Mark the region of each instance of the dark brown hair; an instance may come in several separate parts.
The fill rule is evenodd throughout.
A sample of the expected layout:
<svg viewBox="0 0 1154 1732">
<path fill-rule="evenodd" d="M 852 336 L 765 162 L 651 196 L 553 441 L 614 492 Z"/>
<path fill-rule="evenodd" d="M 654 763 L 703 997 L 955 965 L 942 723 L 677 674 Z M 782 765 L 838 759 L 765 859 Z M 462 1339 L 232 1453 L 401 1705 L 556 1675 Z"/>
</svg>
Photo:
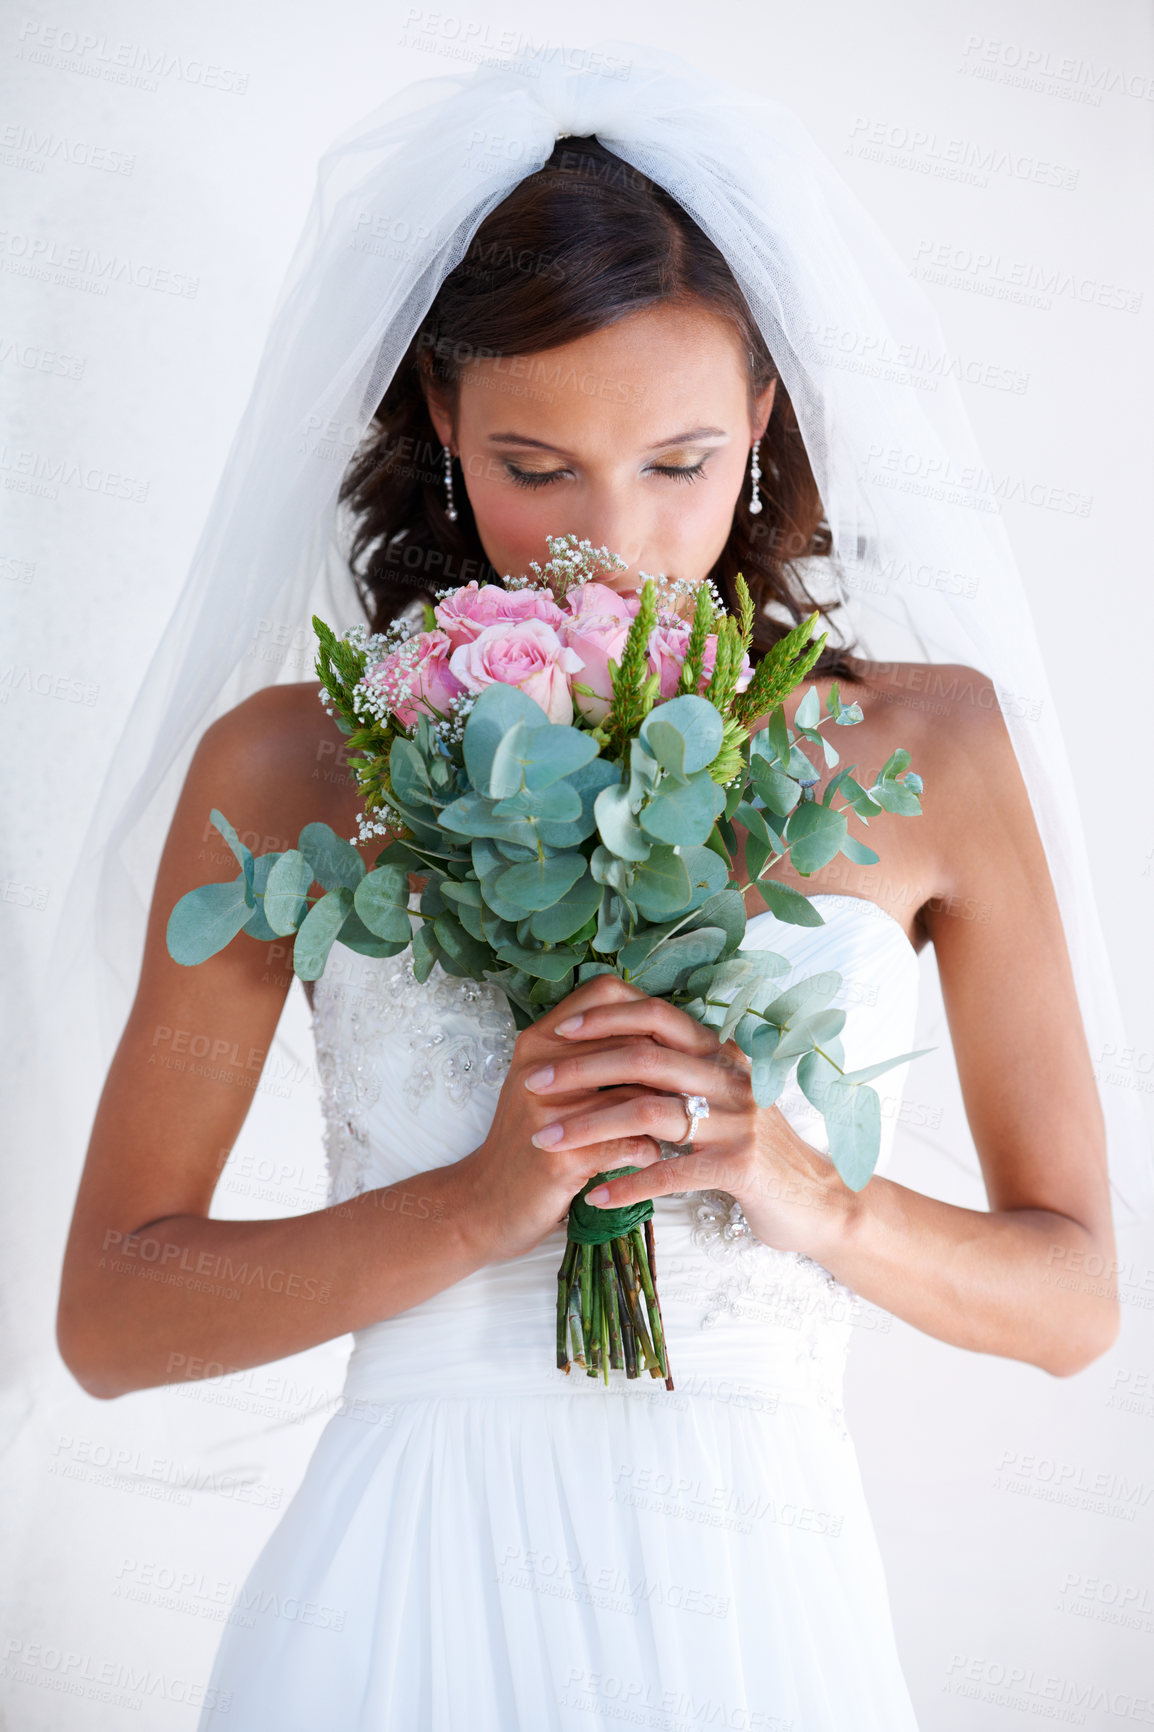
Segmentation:
<svg viewBox="0 0 1154 1732">
<path fill-rule="evenodd" d="M 407 603 L 451 586 L 503 582 L 484 554 L 466 492 L 457 473 L 455 523 L 446 514 L 442 449 L 429 415 L 422 379 L 450 398 L 470 360 L 535 355 L 586 336 L 632 313 L 663 303 L 699 304 L 731 320 L 747 352 L 752 397 L 778 379 L 772 413 L 760 447 L 762 513 L 751 514 L 744 488 L 725 547 L 710 575 L 732 613 L 738 612 L 734 575 L 743 573 L 755 606 L 753 662 L 816 607 L 794 562 L 831 554 L 830 534 L 795 414 L 767 346 L 723 255 L 671 195 L 590 137 L 559 139 L 547 164 L 526 178 L 482 221 L 462 261 L 446 277 L 377 410 L 369 433 L 343 478 L 340 495 L 355 517 L 350 557 L 373 631 L 382 631 Z M 855 678 L 833 633 L 812 673 Z"/>
</svg>

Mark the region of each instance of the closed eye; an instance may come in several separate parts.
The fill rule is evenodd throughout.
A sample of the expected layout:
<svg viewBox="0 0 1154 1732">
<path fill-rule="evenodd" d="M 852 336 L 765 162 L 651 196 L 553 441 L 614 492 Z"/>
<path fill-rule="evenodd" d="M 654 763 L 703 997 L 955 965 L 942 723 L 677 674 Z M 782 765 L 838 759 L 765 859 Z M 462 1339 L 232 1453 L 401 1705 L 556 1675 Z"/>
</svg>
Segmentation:
<svg viewBox="0 0 1154 1732">
<path fill-rule="evenodd" d="M 532 488 L 544 486 L 564 477 L 569 472 L 563 469 L 548 471 L 525 471 L 506 458 L 505 465 L 509 478 L 519 485 Z M 683 481 L 692 481 L 702 476 L 707 458 L 703 457 L 695 465 L 685 466 L 655 464 L 650 466 L 652 472 Z"/>
</svg>

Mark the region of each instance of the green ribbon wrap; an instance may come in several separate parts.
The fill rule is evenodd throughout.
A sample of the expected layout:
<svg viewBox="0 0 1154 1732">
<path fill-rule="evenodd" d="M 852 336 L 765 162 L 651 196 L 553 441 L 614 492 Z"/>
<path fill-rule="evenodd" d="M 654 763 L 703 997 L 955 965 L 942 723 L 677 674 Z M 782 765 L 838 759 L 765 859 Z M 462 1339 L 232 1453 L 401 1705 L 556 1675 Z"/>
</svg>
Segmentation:
<svg viewBox="0 0 1154 1732">
<path fill-rule="evenodd" d="M 602 1183 L 641 1170 L 636 1166 L 625 1166 L 593 1175 L 572 1200 L 569 1210 L 567 1238 L 579 1244 L 602 1244 L 624 1235 L 652 1217 L 654 1210 L 652 1198 L 645 1198 L 631 1205 L 615 1208 L 599 1207 L 585 1203 L 586 1192 Z"/>
</svg>

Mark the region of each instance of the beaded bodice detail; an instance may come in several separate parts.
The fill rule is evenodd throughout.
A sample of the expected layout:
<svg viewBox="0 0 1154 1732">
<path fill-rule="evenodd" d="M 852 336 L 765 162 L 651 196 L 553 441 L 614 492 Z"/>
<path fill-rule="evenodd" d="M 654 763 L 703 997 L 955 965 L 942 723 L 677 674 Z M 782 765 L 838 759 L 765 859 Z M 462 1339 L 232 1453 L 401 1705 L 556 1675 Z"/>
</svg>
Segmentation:
<svg viewBox="0 0 1154 1732">
<path fill-rule="evenodd" d="M 518 1034 L 508 1002 L 495 986 L 451 977 L 436 964 L 424 984 L 415 979 L 410 949 L 384 960 L 364 957 L 337 945 L 313 993 L 313 1016 L 323 1115 L 330 1205 L 461 1159 L 485 1139 Z M 731 1331 L 767 1332 L 806 1365 L 840 1427 L 840 1371 L 861 1300 L 811 1257 L 767 1245 L 754 1235 L 738 1203 L 722 1190 L 676 1193 L 656 1199 L 654 1216 L 659 1288 L 669 1337 L 688 1326 L 712 1340 Z M 898 924 L 874 904 L 843 895 L 813 898 L 827 924 L 819 928 L 789 927 L 764 914 L 748 921 L 745 948 L 772 948 L 792 962 L 781 989 L 825 969 L 837 969 L 844 981 L 834 1004 L 848 1013 L 842 1036 L 849 1069 L 912 1049 L 919 972 L 915 953 Z M 776 1104 L 810 1145 L 825 1151 L 824 1123 L 792 1082 Z M 874 1081 L 883 1102 L 881 1170 L 887 1162 L 907 1067 L 902 1066 Z M 520 1261 L 537 1265 L 543 1307 L 551 1305 L 564 1228 L 529 1259 L 497 1266 L 507 1279 Z"/>
<path fill-rule="evenodd" d="M 375 960 L 344 952 L 353 962 L 332 980 L 328 971 L 314 992 L 314 1033 L 322 1094 L 329 1203 L 340 1201 L 388 1181 L 374 1166 L 371 1125 L 388 1078 L 400 1092 L 411 1111 L 464 1108 L 479 1088 L 494 1105 L 511 1060 L 517 1031 L 506 999 L 494 986 L 448 976 L 437 964 L 423 984 L 415 976 L 410 948 L 392 958 Z M 395 1065 L 382 1065 L 382 1044 L 388 1042 L 395 1048 Z"/>
</svg>

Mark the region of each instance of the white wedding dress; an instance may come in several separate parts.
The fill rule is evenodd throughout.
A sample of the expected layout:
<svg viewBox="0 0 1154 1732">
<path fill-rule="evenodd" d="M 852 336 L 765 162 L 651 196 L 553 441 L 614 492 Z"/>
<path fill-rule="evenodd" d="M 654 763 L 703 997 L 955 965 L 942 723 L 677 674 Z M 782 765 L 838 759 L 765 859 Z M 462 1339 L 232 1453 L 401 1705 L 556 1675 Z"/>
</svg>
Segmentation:
<svg viewBox="0 0 1154 1732">
<path fill-rule="evenodd" d="M 655 1201 L 657 1282 L 675 1390 L 650 1377 L 603 1381 L 555 1366 L 556 1275 L 566 1240 L 562 1225 L 526 1257 L 486 1267 L 422 1303 L 356 1333 L 341 1407 L 326 1425 L 297 1492 L 255 1563 L 242 1593 L 246 1619 L 226 1626 L 197 1732 L 588 1732 L 603 1719 L 679 1732 L 710 1726 L 788 1732 L 917 1732 L 896 1649 L 885 1577 L 841 1403 L 844 1364 L 860 1300 L 813 1260 L 753 1240 L 731 1199 L 707 1191 Z M 337 946 L 314 992 L 314 1024 L 324 1101 L 331 1202 L 410 1178 L 406 1206 L 420 1213 L 420 1172 L 461 1158 L 485 1137 L 516 1032 L 498 990 L 434 972 L 423 987 L 411 976 L 410 953 L 372 960 Z M 788 927 L 765 913 L 748 921 L 746 948 L 774 948 L 793 964 L 782 987 L 827 968 L 840 972 L 847 1069 L 913 1049 L 920 966 L 902 927 L 872 901 L 821 893 L 822 928 Z M 808 1142 L 825 1150 L 823 1123 L 793 1084 L 778 1103 Z M 884 1169 L 908 1065 L 881 1076 Z"/>
</svg>

